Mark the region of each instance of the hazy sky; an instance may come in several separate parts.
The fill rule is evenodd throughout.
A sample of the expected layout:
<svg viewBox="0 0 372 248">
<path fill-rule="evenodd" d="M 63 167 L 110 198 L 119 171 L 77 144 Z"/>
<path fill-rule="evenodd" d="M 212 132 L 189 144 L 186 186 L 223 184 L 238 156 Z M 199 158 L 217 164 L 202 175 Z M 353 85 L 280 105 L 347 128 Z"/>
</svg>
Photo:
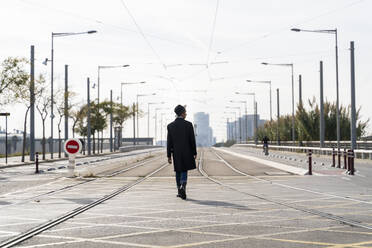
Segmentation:
<svg viewBox="0 0 372 248">
<path fill-rule="evenodd" d="M 275 89 L 280 88 L 281 114 L 291 113 L 291 82 L 290 69 L 285 67 L 263 66 L 260 62 L 281 63 L 294 63 L 295 79 L 295 101 L 298 102 L 298 75 L 303 74 L 303 99 L 315 97 L 319 100 L 319 61 L 324 60 L 324 84 L 325 98 L 332 101 L 336 99 L 334 35 L 290 32 L 290 28 L 295 27 L 307 29 L 339 29 L 340 102 L 345 105 L 350 104 L 350 60 L 349 47 L 350 41 L 355 41 L 356 52 L 356 104 L 362 107 L 361 114 L 364 120 L 372 117 L 372 109 L 369 105 L 371 75 L 372 39 L 372 21 L 371 17 L 372 1 L 368 0 L 263 0 L 259 1 L 239 0 L 161 0 L 157 1 L 131 0 L 110 0 L 106 1 L 90 0 L 48 0 L 2 0 L 0 11 L 1 33 L 0 48 L 0 61 L 10 56 L 29 57 L 31 44 L 36 46 L 36 72 L 44 74 L 50 82 L 50 66 L 45 66 L 41 63 L 46 57 L 50 58 L 51 32 L 78 32 L 97 29 L 97 34 L 55 38 L 55 88 L 63 88 L 64 65 L 68 63 L 70 70 L 70 87 L 78 94 L 75 103 L 86 102 L 86 78 L 90 76 L 92 83 L 97 83 L 97 65 L 131 64 L 127 68 L 101 70 L 101 100 L 108 98 L 110 89 L 114 91 L 115 101 L 120 95 L 120 82 L 147 81 L 143 86 L 124 86 L 124 104 L 135 102 L 136 95 L 157 92 L 156 96 L 140 98 L 141 108 L 147 111 L 147 102 L 165 102 L 163 111 L 157 111 L 165 113 L 163 125 L 174 118 L 173 108 L 177 104 L 186 104 L 190 120 L 195 112 L 203 111 L 211 114 L 211 123 L 218 140 L 226 139 L 226 123 L 225 106 L 241 106 L 244 112 L 243 105 L 229 103 L 230 100 L 248 100 L 248 114 L 253 112 L 252 98 L 235 95 L 236 91 L 257 93 L 258 113 L 265 119 L 269 119 L 269 91 L 266 85 L 245 83 L 245 79 L 260 80 L 271 80 L 273 89 L 273 117 L 276 118 L 276 102 Z M 13 114 L 9 120 L 11 129 L 22 129 L 24 106 L 13 105 L 3 108 Z M 147 115 L 140 122 L 140 136 L 147 136 Z M 132 135 L 132 122 L 128 121 L 125 128 L 125 136 Z M 151 109 L 151 136 L 154 132 L 154 105 Z M 50 135 L 50 118 L 47 122 L 47 135 Z M 97 87 L 91 93 L 94 99 L 97 95 Z M 41 136 L 41 128 L 37 128 L 37 136 Z M 0 126 L 4 128 L 4 120 L 0 120 Z M 37 114 L 37 126 L 41 125 Z M 160 125 L 158 133 L 160 139 Z"/>
</svg>

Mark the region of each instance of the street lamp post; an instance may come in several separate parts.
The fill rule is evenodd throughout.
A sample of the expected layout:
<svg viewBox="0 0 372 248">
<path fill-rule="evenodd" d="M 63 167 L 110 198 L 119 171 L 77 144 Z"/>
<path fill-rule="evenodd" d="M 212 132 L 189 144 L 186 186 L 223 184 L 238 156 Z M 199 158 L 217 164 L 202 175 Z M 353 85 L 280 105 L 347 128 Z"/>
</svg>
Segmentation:
<svg viewBox="0 0 372 248">
<path fill-rule="evenodd" d="M 148 138 L 150 138 L 150 105 L 164 104 L 166 102 L 149 102 L 148 105 L 148 113 L 147 111 L 148 119 L 148 131 L 147 129 L 148 133 Z"/>
<path fill-rule="evenodd" d="M 292 143 L 295 144 L 295 128 L 294 111 L 294 76 L 293 67 L 294 67 L 293 63 L 282 63 L 278 64 L 262 62 L 261 64 L 266 65 L 283 66 L 291 67 L 291 77 L 292 95 Z"/>
<path fill-rule="evenodd" d="M 249 92 L 247 93 L 235 92 L 235 94 L 242 95 L 254 96 L 253 97 L 253 108 L 254 122 L 253 127 L 254 125 L 253 129 L 254 135 L 255 138 L 257 131 L 257 114 L 255 110 L 256 108 L 256 106 L 255 93 Z M 248 129 L 247 131 L 247 136 L 248 134 Z"/>
<path fill-rule="evenodd" d="M 333 29 L 315 30 L 307 30 L 296 28 L 292 28 L 291 31 L 298 32 L 311 32 L 316 33 L 331 34 L 335 35 L 335 50 L 336 70 L 336 109 L 337 107 L 336 116 L 336 124 L 337 140 L 338 160 L 338 164 L 340 164 L 340 130 L 339 101 L 339 87 L 338 58 L 338 35 L 337 28 Z"/>
<path fill-rule="evenodd" d="M 226 114 L 234 114 L 235 118 L 235 132 L 232 132 L 231 130 L 231 135 L 236 142 L 237 138 L 237 116 L 235 111 L 233 112 L 223 112 Z"/>
<path fill-rule="evenodd" d="M 149 96 L 156 95 L 156 93 L 151 93 L 153 94 L 137 94 L 136 108 L 137 116 L 137 138 L 139 138 L 139 111 L 138 113 L 139 109 L 139 97 L 144 97 Z"/>
<path fill-rule="evenodd" d="M 121 106 L 123 106 L 123 86 L 126 85 L 130 85 L 143 84 L 147 82 L 143 81 L 140 81 L 142 82 L 122 82 L 121 85 L 120 92 L 120 96 Z M 133 104 L 133 122 L 134 136 L 133 134 L 134 138 L 134 146 L 135 144 L 135 104 Z M 121 131 L 122 133 L 122 130 Z"/>
<path fill-rule="evenodd" d="M 155 117 L 154 115 L 155 123 L 155 136 L 154 134 L 155 138 L 155 145 L 157 145 L 157 111 L 160 110 L 165 110 L 165 108 L 156 108 L 155 111 Z"/>
<path fill-rule="evenodd" d="M 270 95 L 269 93 L 270 101 L 270 120 L 272 123 L 272 94 L 271 85 L 271 81 L 266 81 L 250 80 L 245 80 L 248 82 L 256 83 L 260 83 L 269 84 L 269 88 L 270 92 L 269 91 Z"/>
<path fill-rule="evenodd" d="M 161 113 L 161 146 L 163 146 L 163 117 L 165 114 L 166 113 Z"/>
<path fill-rule="evenodd" d="M 245 124 L 246 134 L 245 141 L 247 141 L 248 137 L 248 133 L 247 129 L 248 131 L 247 118 L 247 101 L 233 101 L 233 100 L 229 102 L 234 103 L 244 103 L 245 107 Z M 240 130 L 241 132 L 241 128 L 240 126 Z"/>
<path fill-rule="evenodd" d="M 53 113 L 54 102 L 53 89 L 54 89 L 53 85 L 54 77 L 54 37 L 63 37 L 77 35 L 88 34 L 92 34 L 98 32 L 94 30 L 89 30 L 91 31 L 81 32 L 72 32 L 56 33 L 52 32 L 51 39 L 51 59 L 46 58 L 44 62 L 42 62 L 46 65 L 49 60 L 51 63 L 51 116 L 51 138 L 50 149 L 51 157 L 53 160 L 53 127 L 54 111 Z"/>
<path fill-rule="evenodd" d="M 129 65 L 123 65 L 107 66 L 103 66 L 99 65 L 98 67 L 97 84 L 97 103 L 99 106 L 100 100 L 100 70 L 103 69 L 121 68 L 129 67 Z M 102 130 L 101 137 L 101 154 L 103 151 L 103 132 Z M 98 154 L 99 152 L 99 144 L 98 146 Z M 98 138 L 98 145 L 99 143 L 99 137 Z M 99 134 L 97 135 L 99 136 Z"/>
<path fill-rule="evenodd" d="M 128 85 L 143 84 L 147 82 L 143 81 L 141 82 L 122 82 L 121 85 L 121 91 L 120 95 L 121 105 L 123 105 L 123 85 Z"/>
<path fill-rule="evenodd" d="M 241 135 L 241 108 L 239 107 L 226 106 L 226 108 L 231 109 L 235 109 L 239 110 L 239 141 L 240 143 L 242 138 Z"/>
<path fill-rule="evenodd" d="M 5 126 L 6 127 L 5 130 L 5 161 L 7 165 L 8 159 L 8 131 L 7 133 L 8 127 L 8 116 L 10 116 L 10 113 L 0 113 L 0 116 L 5 116 L 6 123 Z"/>
</svg>

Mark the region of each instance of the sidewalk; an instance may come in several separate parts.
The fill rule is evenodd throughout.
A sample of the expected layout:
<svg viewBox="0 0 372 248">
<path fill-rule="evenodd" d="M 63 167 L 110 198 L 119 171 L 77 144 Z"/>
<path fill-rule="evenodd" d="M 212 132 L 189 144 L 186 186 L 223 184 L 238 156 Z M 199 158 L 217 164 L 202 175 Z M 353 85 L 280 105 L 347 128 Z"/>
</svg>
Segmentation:
<svg viewBox="0 0 372 248">
<path fill-rule="evenodd" d="M 285 151 L 269 150 L 269 156 L 264 156 L 262 149 L 245 147 L 230 147 L 234 151 L 241 152 L 245 154 L 262 158 L 268 160 L 277 162 L 304 169 L 308 169 L 308 157 L 305 153 L 300 153 Z M 337 156 L 336 159 L 336 167 L 332 167 L 332 156 L 327 156 L 323 155 L 313 154 L 312 158 L 313 162 L 312 166 L 314 171 L 323 174 L 341 174 L 345 172 L 345 169 L 343 169 L 344 164 L 344 160 L 342 156 L 341 163 L 341 168 L 337 168 Z M 355 168 L 357 173 L 361 173 L 365 174 L 372 175 L 372 161 L 368 160 L 356 159 L 355 162 Z"/>
</svg>

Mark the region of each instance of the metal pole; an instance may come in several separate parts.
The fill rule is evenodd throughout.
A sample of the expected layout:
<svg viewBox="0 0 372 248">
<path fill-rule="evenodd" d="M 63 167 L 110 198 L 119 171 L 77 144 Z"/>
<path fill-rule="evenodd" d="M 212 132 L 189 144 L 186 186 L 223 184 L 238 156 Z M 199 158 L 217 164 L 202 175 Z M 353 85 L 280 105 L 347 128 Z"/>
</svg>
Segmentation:
<svg viewBox="0 0 372 248">
<path fill-rule="evenodd" d="M 293 67 L 293 63 L 291 66 L 291 72 L 292 76 L 291 74 L 292 84 L 292 140 L 294 146 L 295 144 L 295 128 L 294 111 L 294 80 Z"/>
<path fill-rule="evenodd" d="M 65 65 L 65 87 L 64 104 L 64 124 L 65 142 L 68 138 L 68 121 L 69 117 L 68 104 L 68 99 L 69 95 L 68 88 L 68 65 Z M 66 158 L 68 156 L 66 152 L 65 155 Z"/>
<path fill-rule="evenodd" d="M 356 117 L 355 98 L 355 65 L 354 46 L 354 41 L 350 41 L 350 50 L 351 76 L 351 149 L 353 150 L 357 149 L 356 142 Z"/>
<path fill-rule="evenodd" d="M 161 146 L 163 146 L 163 114 L 161 114 Z"/>
<path fill-rule="evenodd" d="M 98 70 L 97 85 L 97 103 L 98 111 L 99 111 L 100 95 L 100 66 L 98 66 Z M 99 135 L 100 137 L 99 131 L 97 131 L 97 139 L 98 147 L 97 152 L 99 155 L 100 147 L 100 139 Z M 102 142 L 103 140 L 103 130 L 102 132 Z M 101 154 L 102 152 L 102 146 L 101 148 Z M 101 145 L 103 145 L 102 143 Z"/>
<path fill-rule="evenodd" d="M 279 88 L 277 88 L 277 145 L 280 145 L 280 134 L 279 130 L 280 118 L 280 107 L 279 102 L 280 104 L 279 97 Z"/>
<path fill-rule="evenodd" d="M 247 141 L 248 139 L 248 125 L 247 121 L 248 123 L 247 110 L 247 101 L 245 101 L 244 105 L 245 103 L 245 128 L 246 132 L 245 130 L 246 136 L 245 134 L 244 140 Z"/>
<path fill-rule="evenodd" d="M 35 114 L 34 116 L 35 110 L 35 101 L 34 82 L 34 47 L 32 44 L 31 49 L 31 56 L 30 85 L 30 161 L 35 161 Z"/>
<path fill-rule="evenodd" d="M 271 85 L 271 81 L 269 82 L 270 96 L 270 120 L 272 123 L 272 94 Z"/>
<path fill-rule="evenodd" d="M 237 131 L 238 133 L 237 128 L 237 121 L 238 123 L 236 112 L 235 113 L 235 133 L 234 131 L 235 135 L 235 142 L 237 142 Z"/>
<path fill-rule="evenodd" d="M 157 145 L 157 110 L 155 110 L 155 145 Z"/>
<path fill-rule="evenodd" d="M 120 96 L 121 101 L 121 105 L 123 105 L 123 91 L 122 93 L 123 89 L 122 91 L 123 84 L 121 84 L 121 98 Z"/>
<path fill-rule="evenodd" d="M 136 140 L 135 127 L 135 121 L 136 109 L 136 105 L 137 104 L 133 103 L 133 143 L 134 147 L 136 144 Z"/>
<path fill-rule="evenodd" d="M 50 114 L 51 122 L 51 135 L 50 150 L 50 154 L 52 160 L 53 158 L 53 124 L 54 114 L 53 110 L 54 102 L 53 90 L 54 72 L 54 44 L 53 39 L 54 37 L 52 32 L 52 41 L 51 58 L 51 116 Z"/>
<path fill-rule="evenodd" d="M 227 129 L 226 127 L 227 131 L 226 129 L 227 133 L 227 137 L 226 141 L 229 140 L 229 118 L 227 118 L 226 121 L 226 125 Z"/>
<path fill-rule="evenodd" d="M 98 70 L 97 85 L 97 102 L 99 105 L 100 99 L 100 66 L 98 66 Z"/>
<path fill-rule="evenodd" d="M 301 105 L 303 104 L 302 99 L 302 76 L 300 73 L 299 78 L 299 104 Z"/>
<path fill-rule="evenodd" d="M 137 138 L 139 138 L 139 107 L 138 98 L 138 94 L 137 97 L 137 102 L 136 106 L 137 116 L 136 115 L 137 121 L 136 119 L 137 123 Z"/>
<path fill-rule="evenodd" d="M 241 118 L 242 120 L 241 115 L 241 110 L 239 106 L 239 143 L 243 142 L 242 141 L 242 128 L 241 125 L 242 127 L 241 122 Z"/>
<path fill-rule="evenodd" d="M 5 115 L 6 123 L 6 128 L 5 141 L 5 145 L 6 143 L 5 148 L 6 148 L 5 151 L 6 149 L 5 153 L 6 157 L 5 155 L 5 161 L 7 165 L 8 161 L 8 131 L 7 133 L 8 127 L 8 120 L 7 122 L 8 115 Z"/>
<path fill-rule="evenodd" d="M 257 146 L 258 142 L 257 131 L 258 126 L 258 122 L 257 109 L 257 102 L 255 102 L 254 111 L 255 109 L 255 143 Z"/>
<path fill-rule="evenodd" d="M 111 109 L 110 114 L 110 152 L 113 152 L 113 93 L 111 89 L 110 91 L 110 105 Z"/>
<path fill-rule="evenodd" d="M 148 117 L 148 125 L 147 130 L 148 128 L 147 133 L 148 133 L 147 137 L 150 138 L 150 105 L 148 102 L 148 113 L 147 111 Z"/>
<path fill-rule="evenodd" d="M 338 159 L 338 165 L 340 165 L 340 142 L 341 137 L 340 130 L 340 126 L 339 107 L 339 86 L 338 67 L 338 38 L 337 29 L 335 29 L 335 39 L 336 47 L 335 45 L 336 64 L 336 104 L 337 112 L 336 110 L 337 126 L 337 141 Z"/>
<path fill-rule="evenodd" d="M 87 81 L 87 104 L 88 108 L 87 115 L 87 141 L 88 151 L 88 155 L 91 155 L 91 131 L 90 114 L 90 80 L 88 76 Z"/>
<path fill-rule="evenodd" d="M 325 133 L 324 134 L 325 128 L 324 114 L 324 110 L 323 91 L 323 61 L 320 61 L 320 148 L 322 148 L 324 147 L 324 143 Z"/>
</svg>

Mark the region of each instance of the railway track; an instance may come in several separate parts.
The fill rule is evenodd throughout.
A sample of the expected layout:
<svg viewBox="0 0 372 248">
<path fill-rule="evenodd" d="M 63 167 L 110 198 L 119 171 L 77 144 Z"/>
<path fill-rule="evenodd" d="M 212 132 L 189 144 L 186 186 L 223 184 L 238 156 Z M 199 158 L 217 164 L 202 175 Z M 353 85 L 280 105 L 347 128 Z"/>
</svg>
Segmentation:
<svg viewBox="0 0 372 248">
<path fill-rule="evenodd" d="M 96 200 L 91 203 L 81 206 L 70 211 L 56 218 L 49 221 L 29 230 L 18 235 L 0 244 L 0 248 L 5 248 L 12 247 L 28 239 L 45 231 L 78 215 L 120 194 L 141 183 L 160 171 L 169 165 L 166 161 L 146 175 L 134 181 L 124 185 L 111 193 L 100 198 Z M 103 178 L 107 178 L 114 177 L 121 174 L 134 169 L 145 165 L 155 161 L 155 160 L 159 160 L 159 156 L 148 160 L 137 163 L 133 166 L 116 171 L 104 176 Z M 90 181 L 86 182 L 87 183 L 100 179 L 101 178 L 97 178 Z M 65 190 L 73 188 L 72 185 L 71 187 L 60 190 Z M 74 186 L 75 187 L 82 184 L 81 183 Z"/>
<path fill-rule="evenodd" d="M 157 160 L 161 157 L 161 155 L 157 155 L 157 156 L 151 158 L 145 159 L 142 161 L 137 162 L 133 163 L 134 164 L 129 167 L 127 167 L 122 169 L 116 170 L 108 174 L 104 174 L 108 171 L 104 171 L 96 175 L 98 176 L 98 177 L 90 179 L 86 179 L 85 181 L 72 184 L 56 189 L 40 194 L 27 198 L 22 201 L 10 204 L 0 207 L 0 209 L 8 208 L 9 207 L 26 203 L 37 199 L 41 197 L 48 196 L 63 192 L 79 186 L 93 182 L 99 180 L 112 177 L 136 168 L 147 164 Z M 29 188 L 24 190 L 20 192 L 25 192 L 31 189 Z M 38 185 L 37 188 L 44 186 L 44 184 L 42 185 Z M 117 159 L 118 157 L 117 156 L 112 158 L 113 159 Z M 63 177 L 61 177 L 57 179 L 61 179 Z M 32 187 L 33 190 L 36 187 Z M 12 192 L 15 193 L 19 193 L 17 192 Z M 119 156 L 122 157 L 124 156 Z M 46 183 L 49 184 L 51 183 Z"/>
<path fill-rule="evenodd" d="M 306 213 L 337 221 L 346 225 L 357 227 L 365 229 L 372 230 L 372 226 L 363 224 L 357 221 L 341 216 L 331 214 L 323 212 L 313 209 L 307 208 L 290 203 L 285 202 L 272 199 L 268 197 L 257 194 L 249 193 L 227 184 L 208 175 L 203 169 L 203 160 L 204 152 L 203 150 L 198 162 L 198 169 L 201 174 L 209 180 L 217 184 L 230 189 L 234 191 L 272 203 L 278 205 L 297 210 Z M 213 151 L 217 158 L 221 160 L 224 164 L 237 173 L 254 179 L 266 182 L 273 186 L 279 186 L 289 188 L 300 191 L 307 191 L 313 193 L 317 193 L 321 195 L 327 195 L 331 197 L 341 198 L 347 200 L 361 202 L 371 204 L 370 202 L 360 201 L 356 199 L 333 195 L 322 192 L 310 191 L 309 190 L 274 182 L 270 180 L 257 177 L 246 173 L 239 170 L 234 167 L 220 155 Z"/>
</svg>

